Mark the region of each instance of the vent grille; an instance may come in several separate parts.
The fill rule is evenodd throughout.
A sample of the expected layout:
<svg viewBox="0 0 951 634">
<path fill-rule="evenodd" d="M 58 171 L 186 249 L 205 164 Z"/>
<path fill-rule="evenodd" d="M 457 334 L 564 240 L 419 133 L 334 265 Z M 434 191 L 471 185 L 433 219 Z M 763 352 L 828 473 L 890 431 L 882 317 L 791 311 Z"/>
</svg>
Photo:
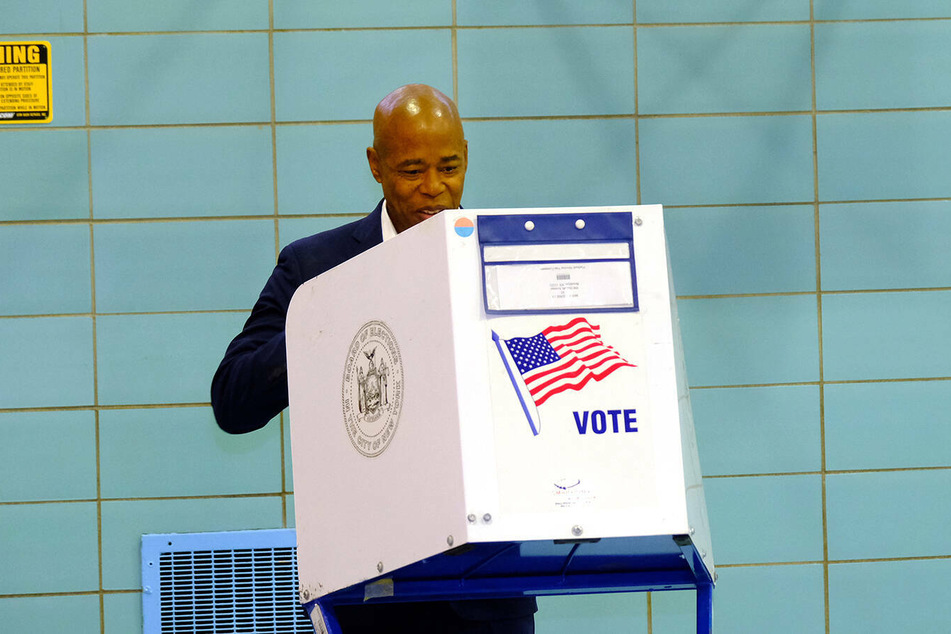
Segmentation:
<svg viewBox="0 0 951 634">
<path fill-rule="evenodd" d="M 152 568 L 154 586 L 145 585 L 144 600 L 156 602 L 158 617 L 150 626 L 149 609 L 144 609 L 146 634 L 201 634 L 240 633 L 313 634 L 313 627 L 299 603 L 296 557 L 296 548 L 292 546 L 182 550 L 182 534 L 166 543 L 174 548 L 160 549 L 151 561 L 143 560 L 143 566 Z"/>
</svg>

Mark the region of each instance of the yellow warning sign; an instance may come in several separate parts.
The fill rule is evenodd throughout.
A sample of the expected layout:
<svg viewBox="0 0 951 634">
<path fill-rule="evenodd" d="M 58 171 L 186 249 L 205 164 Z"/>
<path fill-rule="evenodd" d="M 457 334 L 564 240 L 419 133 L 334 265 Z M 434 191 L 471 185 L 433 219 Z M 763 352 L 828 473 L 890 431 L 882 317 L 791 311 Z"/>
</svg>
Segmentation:
<svg viewBox="0 0 951 634">
<path fill-rule="evenodd" d="M 52 120 L 50 47 L 49 42 L 0 42 L 0 123 L 44 123 Z"/>
</svg>

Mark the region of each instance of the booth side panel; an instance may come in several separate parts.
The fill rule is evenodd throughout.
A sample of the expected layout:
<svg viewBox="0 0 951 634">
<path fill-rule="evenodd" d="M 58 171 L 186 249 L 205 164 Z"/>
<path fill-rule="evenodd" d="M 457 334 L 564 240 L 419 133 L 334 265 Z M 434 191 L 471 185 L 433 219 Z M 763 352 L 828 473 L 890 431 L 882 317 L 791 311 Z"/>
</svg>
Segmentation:
<svg viewBox="0 0 951 634">
<path fill-rule="evenodd" d="M 714 574 L 714 563 L 711 537 L 703 487 L 702 475 L 690 400 L 688 380 L 673 280 L 671 275 L 669 288 L 673 335 L 673 348 L 675 357 L 681 438 L 688 519 L 691 536 L 712 578 Z M 667 257 L 668 270 L 670 270 L 669 251 Z"/>
<path fill-rule="evenodd" d="M 465 533 L 455 362 L 445 246 L 438 223 L 424 223 L 301 286 L 291 303 L 287 322 L 288 360 L 296 517 L 299 545 L 300 580 L 312 599 L 448 549 L 451 536 Z M 405 272 L 387 277 L 386 285 L 377 283 L 380 270 Z"/>
</svg>

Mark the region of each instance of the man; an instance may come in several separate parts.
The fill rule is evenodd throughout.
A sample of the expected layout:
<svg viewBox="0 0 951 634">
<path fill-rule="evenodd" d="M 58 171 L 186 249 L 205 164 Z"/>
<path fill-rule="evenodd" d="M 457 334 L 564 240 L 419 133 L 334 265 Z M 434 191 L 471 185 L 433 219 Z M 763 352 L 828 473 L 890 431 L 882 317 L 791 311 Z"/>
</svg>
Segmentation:
<svg viewBox="0 0 951 634">
<path fill-rule="evenodd" d="M 244 433 L 259 429 L 288 406 L 288 397 L 284 324 L 288 305 L 295 290 L 306 281 L 386 240 L 443 210 L 460 207 L 467 167 L 468 149 L 458 111 L 451 99 L 432 87 L 417 84 L 400 87 L 382 99 L 373 116 L 374 144 L 365 151 L 371 172 L 382 187 L 384 198 L 366 218 L 292 243 L 282 250 L 277 264 L 242 331 L 230 344 L 212 382 L 211 401 L 219 427 L 230 433 Z M 381 604 L 338 608 L 338 617 L 345 634 L 390 632 L 527 634 L 534 631 L 534 599 L 513 599 L 509 600 Z"/>
</svg>

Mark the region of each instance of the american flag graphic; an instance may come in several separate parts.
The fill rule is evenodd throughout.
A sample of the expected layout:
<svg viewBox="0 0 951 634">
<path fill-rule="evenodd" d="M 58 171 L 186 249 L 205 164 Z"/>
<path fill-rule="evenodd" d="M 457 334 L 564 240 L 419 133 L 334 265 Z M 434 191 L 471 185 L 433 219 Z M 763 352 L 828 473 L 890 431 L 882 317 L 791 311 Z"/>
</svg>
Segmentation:
<svg viewBox="0 0 951 634">
<path fill-rule="evenodd" d="M 554 395 L 569 390 L 581 390 L 590 380 L 599 381 L 622 367 L 637 367 L 624 359 L 613 349 L 602 342 L 599 326 L 590 324 L 585 318 L 576 318 L 563 325 L 549 327 L 533 337 L 519 337 L 503 340 L 536 405 L 540 406 Z"/>
</svg>

